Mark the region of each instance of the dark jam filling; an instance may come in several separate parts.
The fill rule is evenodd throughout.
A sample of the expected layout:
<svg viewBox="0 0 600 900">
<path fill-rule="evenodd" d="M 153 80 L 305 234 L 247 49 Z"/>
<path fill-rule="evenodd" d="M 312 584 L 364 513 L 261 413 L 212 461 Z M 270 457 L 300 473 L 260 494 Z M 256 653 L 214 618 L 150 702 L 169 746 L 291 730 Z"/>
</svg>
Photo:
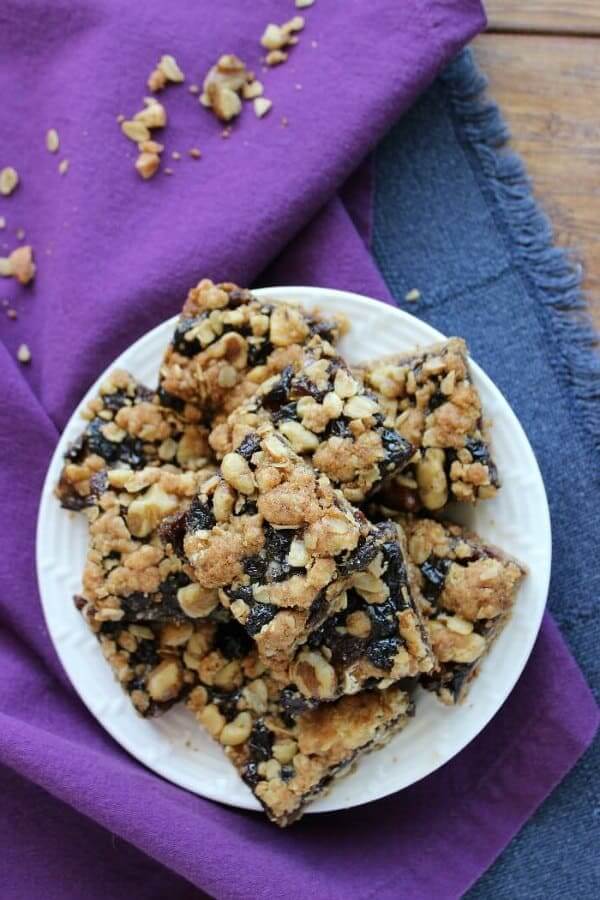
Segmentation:
<svg viewBox="0 0 600 900">
<path fill-rule="evenodd" d="M 452 561 L 448 559 L 438 557 L 432 553 L 425 562 L 421 564 L 420 569 L 423 576 L 423 593 L 426 599 L 433 603 L 435 603 L 443 589 L 446 577 Z"/>
<path fill-rule="evenodd" d="M 254 433 L 250 433 L 245 437 L 235 451 L 242 456 L 246 461 L 250 461 L 253 454 L 260 450 L 260 438 Z"/>
<path fill-rule="evenodd" d="M 146 463 L 142 441 L 129 435 L 119 442 L 109 441 L 101 431 L 102 427 L 107 425 L 106 421 L 96 417 L 87 427 L 84 437 L 84 445 L 87 444 L 87 449 L 92 453 L 100 456 L 108 463 L 114 463 L 118 462 L 128 465 L 133 469 L 142 468 Z"/>
<path fill-rule="evenodd" d="M 185 405 L 185 401 L 181 398 L 176 396 L 159 386 L 157 393 L 157 397 L 160 405 L 166 408 L 171 409 L 177 412 L 183 412 Z"/>
<path fill-rule="evenodd" d="M 401 588 L 407 584 L 407 576 L 401 549 L 396 541 L 375 544 L 375 552 L 368 559 L 369 563 L 380 549 L 384 558 L 385 569 L 381 577 L 383 582 L 388 586 L 389 598 L 381 603 L 367 603 L 354 588 L 349 590 L 346 608 L 326 622 L 309 636 L 307 643 L 312 650 L 325 646 L 331 653 L 331 661 L 335 668 L 347 668 L 364 656 L 374 665 L 384 671 L 388 671 L 392 668 L 395 656 L 404 643 L 398 635 L 397 611 L 407 607 Z M 368 636 L 364 638 L 354 636 L 344 631 L 348 615 L 359 610 L 363 611 L 369 618 L 371 627 Z"/>
<path fill-rule="evenodd" d="M 186 533 L 187 523 L 187 511 L 183 511 L 167 517 L 160 522 L 158 529 L 158 535 L 163 544 L 170 544 L 178 557 L 184 559 L 184 541 Z"/>
<path fill-rule="evenodd" d="M 184 571 L 170 574 L 160 585 L 156 593 L 151 594 L 140 592 L 135 592 L 121 599 L 121 607 L 127 619 L 146 621 L 167 621 L 175 619 L 180 621 L 187 618 L 180 606 L 177 599 L 177 593 L 179 589 L 190 584 L 190 580 Z"/>
<path fill-rule="evenodd" d="M 186 335 L 202 321 L 206 317 L 204 314 L 196 318 L 184 318 L 180 319 L 175 329 L 172 340 L 172 345 L 175 351 L 182 356 L 191 358 L 202 350 L 202 345 L 197 337 L 187 339 Z"/>
<path fill-rule="evenodd" d="M 218 625 L 215 637 L 215 646 L 227 660 L 240 659 L 248 655 L 252 649 L 253 643 L 247 633 L 241 625 L 233 619 L 229 621 Z"/>
<path fill-rule="evenodd" d="M 274 739 L 274 734 L 264 723 L 260 718 L 255 724 L 248 741 L 248 748 L 252 762 L 266 762 L 271 758 Z"/>
<path fill-rule="evenodd" d="M 280 377 L 270 391 L 261 397 L 261 401 L 264 408 L 273 411 L 277 410 L 289 400 L 290 389 L 292 384 L 294 373 L 292 366 L 287 366 L 282 372 Z"/>
<path fill-rule="evenodd" d="M 260 632 L 264 626 L 268 624 L 274 617 L 278 611 L 277 607 L 271 604 L 255 602 L 251 608 L 245 623 L 246 631 L 253 636 Z"/>
<path fill-rule="evenodd" d="M 191 505 L 187 513 L 186 522 L 187 520 L 187 530 L 193 532 L 203 530 L 210 530 L 215 526 L 216 521 L 212 512 L 209 506 L 198 498 L 196 498 Z"/>
<path fill-rule="evenodd" d="M 380 468 L 384 471 L 391 471 L 403 467 L 409 460 L 413 454 L 413 448 L 409 441 L 404 438 L 393 429 L 383 428 L 380 432 L 381 440 L 386 454 L 385 458 L 380 464 Z"/>
</svg>

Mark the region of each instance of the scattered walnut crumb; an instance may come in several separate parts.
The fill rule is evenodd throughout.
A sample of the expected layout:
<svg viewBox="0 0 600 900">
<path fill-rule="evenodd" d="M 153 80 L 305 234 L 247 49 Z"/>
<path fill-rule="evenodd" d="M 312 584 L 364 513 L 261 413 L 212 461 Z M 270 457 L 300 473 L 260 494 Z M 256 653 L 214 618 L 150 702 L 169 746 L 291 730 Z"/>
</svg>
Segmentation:
<svg viewBox="0 0 600 900">
<path fill-rule="evenodd" d="M 68 159 L 64 159 L 59 162 L 58 168 L 59 174 L 62 176 L 66 174 L 69 168 L 70 163 Z"/>
<path fill-rule="evenodd" d="M 288 59 L 288 54 L 282 50 L 277 49 L 269 52 L 266 57 L 266 62 L 268 66 L 273 66 L 278 65 L 284 62 Z"/>
<path fill-rule="evenodd" d="M 54 128 L 47 130 L 46 137 L 46 146 L 48 151 L 52 153 L 56 153 L 58 151 L 60 144 L 58 132 Z"/>
<path fill-rule="evenodd" d="M 174 170 L 171 168 L 167 167 L 163 169 L 164 174 L 169 176 L 174 174 Z"/>
<path fill-rule="evenodd" d="M 198 95 L 202 92 L 201 91 L 200 87 L 196 84 L 190 84 L 188 88 L 189 93 L 193 95 Z"/>
<path fill-rule="evenodd" d="M 260 44 L 268 50 L 277 50 L 289 45 L 297 42 L 294 36 L 294 32 L 300 31 L 304 28 L 305 22 L 302 16 L 296 16 L 280 26 L 271 23 L 267 25 L 260 40 Z"/>
<path fill-rule="evenodd" d="M 167 116 L 165 107 L 154 97 L 146 97 L 144 100 L 145 108 L 134 115 L 134 122 L 142 123 L 149 129 L 161 128 L 165 126 L 167 122 Z"/>
<path fill-rule="evenodd" d="M 315 40 L 311 40 L 310 45 L 313 49 L 316 49 L 318 46 L 318 42 Z"/>
<path fill-rule="evenodd" d="M 316 0 L 295 0 L 295 4 L 296 8 L 301 9 L 307 8 L 313 5 L 315 1 Z"/>
<path fill-rule="evenodd" d="M 147 126 L 143 122 L 132 120 L 126 120 L 121 125 L 122 133 L 130 140 L 136 143 L 144 142 L 150 139 L 150 132 Z"/>
<path fill-rule="evenodd" d="M 6 221 L 5 217 L 1 216 L 0 217 L 0 230 L 5 228 L 6 226 Z"/>
<path fill-rule="evenodd" d="M 199 98 L 201 105 L 211 109 L 220 120 L 227 122 L 239 115 L 242 106 L 239 94 L 245 84 L 254 80 L 254 74 L 248 71 L 243 61 L 234 54 L 223 54 L 208 72 L 204 80 L 202 93 Z"/>
<path fill-rule="evenodd" d="M 221 132 L 221 138 L 223 139 L 227 139 L 231 136 L 232 130 L 231 132 L 231 128 L 226 127 L 228 128 L 224 128 Z"/>
<path fill-rule="evenodd" d="M 282 116 L 281 119 L 281 123 L 282 127 L 287 127 L 289 123 L 287 116 Z"/>
<path fill-rule="evenodd" d="M 16 231 L 16 236 L 17 240 L 21 241 L 25 239 L 25 230 L 22 228 L 18 228 Z"/>
<path fill-rule="evenodd" d="M 415 288 L 409 291 L 405 295 L 405 301 L 410 302 L 416 302 L 421 298 L 421 294 L 419 290 Z"/>
<path fill-rule="evenodd" d="M 137 158 L 135 162 L 135 169 L 142 178 L 146 180 L 151 178 L 156 172 L 160 164 L 160 156 L 154 152 L 142 152 Z"/>
<path fill-rule="evenodd" d="M 172 159 L 175 160 L 181 160 L 182 156 L 180 152 L 176 151 L 173 151 L 171 154 Z"/>
<path fill-rule="evenodd" d="M 3 168 L 0 172 L 0 195 L 9 196 L 16 189 L 19 183 L 19 176 L 17 170 L 11 166 Z"/>
<path fill-rule="evenodd" d="M 185 77 L 183 72 L 172 55 L 163 55 L 158 64 L 149 77 L 147 83 L 148 88 L 153 92 L 161 91 L 168 82 L 177 83 L 182 83 Z"/>
<path fill-rule="evenodd" d="M 188 150 L 188 152 L 189 156 L 194 159 L 200 159 L 202 155 L 201 151 L 198 147 L 194 147 Z"/>
<path fill-rule="evenodd" d="M 33 252 L 31 246 L 26 245 L 15 249 L 8 257 L 0 257 L 0 276 L 5 277 L 13 277 L 23 285 L 27 284 L 35 277 L 36 267 L 33 261 Z"/>
<path fill-rule="evenodd" d="M 118 124 L 122 124 L 126 119 L 126 117 L 122 114 L 120 114 L 116 116 L 116 120 Z"/>
<path fill-rule="evenodd" d="M 20 363 L 24 364 L 28 364 L 31 360 L 32 356 L 30 350 L 26 344 L 21 344 L 17 351 L 17 358 Z"/>
<path fill-rule="evenodd" d="M 153 140 L 148 140 L 142 142 L 138 144 L 138 149 L 141 153 L 143 152 L 159 154 L 163 152 L 164 148 L 164 145 L 160 143 Z"/>
<path fill-rule="evenodd" d="M 264 97 L 258 97 L 253 101 L 254 111 L 257 117 L 262 118 L 268 113 L 272 106 L 272 101 Z"/>
<path fill-rule="evenodd" d="M 16 310 L 13 308 L 9 308 L 6 310 L 6 314 L 9 319 L 15 320 L 18 318 Z"/>
<path fill-rule="evenodd" d="M 262 95 L 264 90 L 263 84 L 257 79 L 243 85 L 242 90 L 242 97 L 247 100 L 254 99 Z"/>
<path fill-rule="evenodd" d="M 302 89 L 302 84 L 298 83 L 297 82 L 294 86 L 297 91 L 303 90 Z"/>
</svg>

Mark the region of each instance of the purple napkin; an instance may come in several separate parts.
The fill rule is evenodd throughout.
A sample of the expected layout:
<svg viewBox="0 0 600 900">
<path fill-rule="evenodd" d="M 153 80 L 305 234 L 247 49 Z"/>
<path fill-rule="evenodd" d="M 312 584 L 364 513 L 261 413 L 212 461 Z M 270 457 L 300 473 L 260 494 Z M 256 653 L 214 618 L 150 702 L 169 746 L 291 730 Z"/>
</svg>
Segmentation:
<svg viewBox="0 0 600 900">
<path fill-rule="evenodd" d="M 90 716 L 68 684 L 44 627 L 34 573 L 35 520 L 45 471 L 60 428 L 91 381 L 126 345 L 179 308 L 188 287 L 204 275 L 251 283 L 269 263 L 265 283 L 316 283 L 390 298 L 366 249 L 368 233 L 368 184 L 360 174 L 335 193 L 385 130 L 484 21 L 478 0 L 347 1 L 336 6 L 319 0 L 306 13 L 307 26 L 283 67 L 262 74 L 257 40 L 267 22 L 282 22 L 295 13 L 291 2 L 140 4 L 5 1 L 0 16 L 0 83 L 3 99 L 2 164 L 16 165 L 23 183 L 10 199 L 0 198 L 0 214 L 8 220 L 2 236 L 13 248 L 15 228 L 24 228 L 36 252 L 38 276 L 29 290 L 2 281 L 0 295 L 18 308 L 17 322 L 0 317 L 1 454 L 4 540 L 0 566 L 0 777 L 5 815 L 0 817 L 3 898 L 192 897 L 199 889 L 220 898 L 273 897 L 457 897 L 478 877 L 582 752 L 593 734 L 597 713 L 580 673 L 548 617 L 526 670 L 506 704 L 482 734 L 445 768 L 404 792 L 353 811 L 308 818 L 281 833 L 259 815 L 228 809 L 180 790 L 145 769 L 121 750 Z M 114 117 L 139 110 L 146 77 L 162 53 L 173 53 L 191 82 L 201 82 L 205 71 L 221 52 L 237 52 L 260 76 L 274 108 L 260 121 L 248 106 L 226 140 L 219 125 L 183 87 L 169 87 L 163 96 L 171 119 L 164 136 L 168 154 L 199 145 L 203 160 L 166 161 L 176 172 L 142 184 L 132 169 L 134 145 L 121 136 Z M 44 150 L 44 133 L 53 126 L 61 134 L 58 158 Z M 28 369 L 15 362 L 15 349 L 25 341 L 34 357 Z M 71 165 L 61 178 L 56 163 L 66 157 Z"/>
</svg>

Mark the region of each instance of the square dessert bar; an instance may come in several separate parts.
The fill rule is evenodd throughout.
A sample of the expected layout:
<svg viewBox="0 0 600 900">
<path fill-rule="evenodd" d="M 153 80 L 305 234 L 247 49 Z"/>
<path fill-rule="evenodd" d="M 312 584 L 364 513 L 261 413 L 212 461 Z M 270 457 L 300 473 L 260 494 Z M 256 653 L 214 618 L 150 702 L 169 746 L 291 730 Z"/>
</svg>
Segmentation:
<svg viewBox="0 0 600 900">
<path fill-rule="evenodd" d="M 216 625 L 209 621 L 176 623 L 129 623 L 110 621 L 97 621 L 85 598 L 76 596 L 75 603 L 99 641 L 102 652 L 117 679 L 129 697 L 136 711 L 144 717 L 158 716 L 186 697 L 199 680 L 199 670 L 205 658 L 215 645 Z"/>
<path fill-rule="evenodd" d="M 142 385 L 130 373 L 116 369 L 102 385 L 98 394 L 88 405 L 83 414 L 88 423 L 80 436 L 68 449 L 56 492 L 63 507 L 72 510 L 81 510 L 95 503 L 92 479 L 109 467 L 129 468 L 136 470 L 149 466 L 173 465 L 192 470 L 204 468 L 212 454 L 208 444 L 208 430 L 194 420 L 194 407 L 185 410 L 185 418 L 160 403 L 157 395 Z"/>
<path fill-rule="evenodd" d="M 257 386 L 268 377 L 281 371 L 298 357 L 302 346 L 316 334 L 334 342 L 348 327 L 343 317 L 324 318 L 317 313 L 308 313 L 298 306 L 273 300 L 261 301 L 247 290 L 230 283 L 214 284 L 205 278 L 189 292 L 172 339 L 163 359 L 160 374 L 160 390 L 163 403 L 177 405 L 183 401 L 197 405 L 206 417 L 229 413 L 256 390 Z"/>
<path fill-rule="evenodd" d="M 466 343 L 460 338 L 451 338 L 445 342 L 416 351 L 366 363 L 358 369 L 366 384 L 377 394 L 386 414 L 386 425 L 393 427 L 417 448 L 417 454 L 409 467 L 389 480 L 384 495 L 387 504 L 411 512 L 423 507 L 427 510 L 439 510 L 450 500 L 472 502 L 494 496 L 499 486 L 498 474 L 485 437 L 480 396 L 469 375 Z"/>
<path fill-rule="evenodd" d="M 432 668 L 433 660 L 420 617 L 410 594 L 402 552 L 395 530 L 383 525 L 373 526 L 326 478 L 304 463 L 282 436 L 266 425 L 246 435 L 237 449 L 224 457 L 219 475 L 206 481 L 186 516 L 185 554 L 197 581 L 207 589 L 218 590 L 222 602 L 256 642 L 260 658 L 283 684 L 294 683 L 303 696 L 329 701 L 344 693 L 355 692 L 362 686 L 415 675 Z M 303 646 L 312 634 L 314 644 Z"/>
<path fill-rule="evenodd" d="M 187 473 L 171 471 L 169 467 L 150 467 L 136 471 L 125 469 L 112 469 L 95 476 L 95 504 L 86 510 L 90 523 L 88 553 L 83 575 L 83 591 L 87 605 L 88 620 L 95 622 L 126 622 L 177 621 L 207 617 L 219 607 L 217 591 L 204 588 L 194 582 L 191 571 L 170 544 L 165 545 L 158 534 L 165 521 L 187 509 L 206 477 L 212 476 L 214 468 Z"/>
<path fill-rule="evenodd" d="M 256 655 L 245 643 L 243 630 L 235 622 L 216 626 L 215 649 L 206 656 L 199 667 L 200 682 L 190 693 L 187 704 L 198 720 L 221 745 L 246 784 L 250 787 L 272 821 L 283 827 L 298 819 L 309 801 L 325 793 L 334 779 L 348 772 L 361 754 L 384 743 L 407 724 L 415 711 L 408 692 L 395 685 L 384 690 L 372 690 L 343 698 L 315 709 L 308 704 L 290 704 L 288 688 L 283 689 L 273 680 Z"/>
<path fill-rule="evenodd" d="M 319 337 L 314 337 L 295 362 L 262 383 L 251 398 L 231 413 L 225 423 L 217 424 L 211 433 L 210 443 L 219 458 L 233 449 L 243 440 L 246 433 L 267 421 L 289 441 L 293 449 L 329 478 L 333 485 L 340 488 L 352 503 L 361 503 L 376 488 L 383 477 L 402 469 L 414 454 L 413 446 L 393 428 L 385 426 L 383 410 L 377 398 L 350 370 L 331 344 Z"/>
<path fill-rule="evenodd" d="M 407 535 L 408 553 L 415 581 L 415 591 L 420 597 L 431 644 L 438 663 L 435 671 L 422 677 L 422 684 L 428 689 L 436 692 L 444 703 L 455 704 L 465 697 L 469 686 L 490 646 L 507 622 L 514 605 L 518 588 L 526 573 L 523 566 L 463 527 L 446 522 L 402 516 L 399 520 Z"/>
</svg>

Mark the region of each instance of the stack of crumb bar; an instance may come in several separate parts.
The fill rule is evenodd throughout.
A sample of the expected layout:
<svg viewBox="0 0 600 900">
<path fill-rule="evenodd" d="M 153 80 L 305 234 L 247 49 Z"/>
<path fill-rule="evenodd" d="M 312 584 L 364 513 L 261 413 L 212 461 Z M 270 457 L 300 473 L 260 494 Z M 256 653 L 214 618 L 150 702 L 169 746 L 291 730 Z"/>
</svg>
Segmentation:
<svg viewBox="0 0 600 900">
<path fill-rule="evenodd" d="M 98 640 L 102 652 L 140 716 L 157 716 L 181 702 L 221 747 L 274 823 L 287 826 L 364 752 L 381 745 L 409 723 L 418 708 L 418 685 L 452 705 L 462 700 L 487 651 L 509 617 L 524 570 L 521 565 L 448 518 L 447 504 L 486 502 L 500 485 L 486 436 L 480 398 L 470 378 L 465 343 L 459 338 L 351 368 L 336 349 L 348 322 L 287 303 L 260 299 L 233 284 L 202 281 L 190 291 L 162 362 L 158 384 L 150 389 L 122 370 L 113 372 L 85 411 L 85 428 L 67 453 L 56 493 L 64 508 L 84 513 L 89 522 L 89 545 L 81 592 L 74 601 Z"/>
</svg>

